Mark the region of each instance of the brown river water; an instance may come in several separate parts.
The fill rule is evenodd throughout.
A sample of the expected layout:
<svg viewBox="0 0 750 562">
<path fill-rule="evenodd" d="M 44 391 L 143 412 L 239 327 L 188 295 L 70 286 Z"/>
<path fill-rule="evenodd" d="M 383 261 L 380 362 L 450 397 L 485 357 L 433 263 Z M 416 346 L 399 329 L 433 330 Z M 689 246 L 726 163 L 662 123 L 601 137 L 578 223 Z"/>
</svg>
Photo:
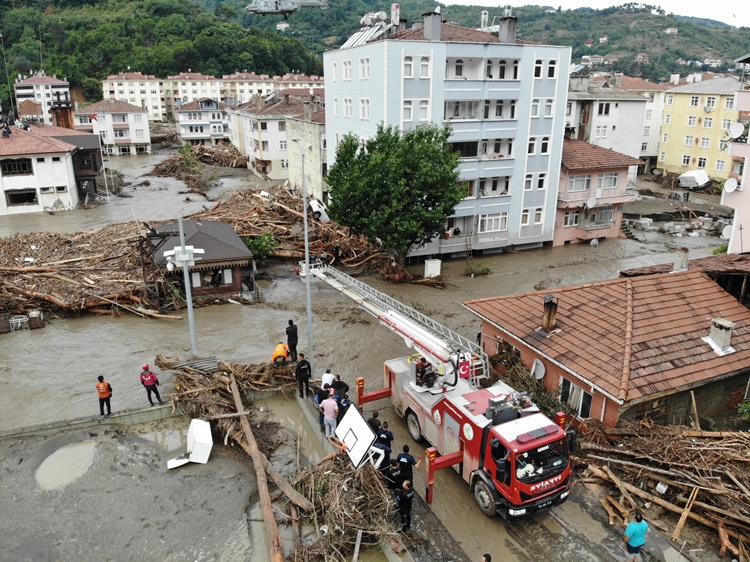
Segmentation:
<svg viewBox="0 0 750 562">
<path fill-rule="evenodd" d="M 191 349 L 186 313 L 183 321 L 157 320 L 128 316 L 117 319 L 97 317 L 51 321 L 43 330 L 13 332 L 0 337 L 0 431 L 72 418 L 99 416 L 95 385 L 97 375 L 103 374 L 114 388 L 113 410 L 147 406 L 147 398 L 138 378 L 141 363 L 152 362 L 157 354 L 187 358 Z M 692 258 L 707 255 L 722 242 L 717 238 L 673 238 L 647 232 L 647 244 L 625 239 L 607 240 L 594 249 L 586 244 L 475 258 L 492 270 L 487 277 L 466 278 L 464 260 L 443 261 L 441 270 L 449 285 L 444 291 L 416 285 L 390 285 L 372 277 L 364 280 L 473 340 L 480 323 L 460 305 L 470 299 L 585 283 L 616 277 L 620 269 L 671 262 L 677 247 L 689 246 Z M 490 552 L 497 561 L 615 560 L 623 557 L 611 533 L 573 500 L 548 513 L 511 525 L 482 515 L 465 483 L 452 469 L 438 473 L 433 510 L 472 561 L 480 559 L 482 552 Z M 199 355 L 216 355 L 233 362 L 254 363 L 269 360 L 273 347 L 282 338 L 287 319 L 293 318 L 300 328 L 300 351 L 306 351 L 305 286 L 294 273 L 294 263 L 278 263 L 269 268 L 269 280 L 262 283 L 265 303 L 248 306 L 230 304 L 197 308 L 195 314 Z M 328 286 L 316 280 L 312 284 L 314 373 L 320 374 L 327 366 L 342 374 L 353 388 L 356 376 L 364 376 L 368 390 L 381 386 L 383 361 L 410 353 L 401 340 Z M 19 231 L 75 231 L 121 221 L 171 219 L 211 204 L 199 196 L 178 194 L 185 187 L 171 178 L 148 178 L 152 185 L 128 190 L 129 198 L 112 198 L 109 204 L 85 210 L 0 219 L 0 237 Z M 167 153 L 112 160 L 114 165 L 135 182 Z M 397 447 L 406 442 L 422 455 L 422 447 L 413 444 L 387 399 L 367 408 L 378 407 L 395 431 Z M 259 183 L 249 172 L 234 172 L 211 197 L 216 198 L 233 189 Z M 161 391 L 167 395 L 171 388 L 170 374 L 163 372 Z M 415 490 L 424 490 L 424 474 L 418 471 Z M 294 402 L 279 407 L 291 418 Z"/>
</svg>

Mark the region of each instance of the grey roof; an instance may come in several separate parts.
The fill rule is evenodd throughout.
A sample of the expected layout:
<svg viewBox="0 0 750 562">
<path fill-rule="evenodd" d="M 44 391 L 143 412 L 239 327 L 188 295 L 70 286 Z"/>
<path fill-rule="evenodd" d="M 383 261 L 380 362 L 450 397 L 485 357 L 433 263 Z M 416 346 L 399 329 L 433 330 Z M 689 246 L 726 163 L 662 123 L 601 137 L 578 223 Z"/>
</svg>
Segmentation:
<svg viewBox="0 0 750 562">
<path fill-rule="evenodd" d="M 641 102 L 645 103 L 647 100 L 644 96 L 618 88 L 610 86 L 604 86 L 600 84 L 591 84 L 587 91 L 568 91 L 568 100 L 577 100 L 581 101 L 592 100 L 605 100 L 628 101 Z"/>
<path fill-rule="evenodd" d="M 735 59 L 736 64 L 737 63 L 746 63 L 744 64 L 750 63 L 750 54 L 747 54 L 742 56 Z"/>
<path fill-rule="evenodd" d="M 732 95 L 738 91 L 741 87 L 739 80 L 733 77 L 724 77 L 720 78 L 714 78 L 709 80 L 701 81 L 674 87 L 665 91 L 671 93 L 684 93 Z"/>
<path fill-rule="evenodd" d="M 224 262 L 232 260 L 242 260 L 247 261 L 254 256 L 230 225 L 226 223 L 215 221 L 189 219 L 182 222 L 185 235 L 185 244 L 205 250 L 200 262 L 196 262 L 196 266 L 214 262 Z M 169 238 L 159 249 L 153 257 L 158 265 L 165 265 L 164 252 L 173 250 L 175 246 L 180 246 L 179 234 L 175 234 Z M 157 232 L 178 232 L 179 227 L 177 222 L 156 227 Z"/>
</svg>

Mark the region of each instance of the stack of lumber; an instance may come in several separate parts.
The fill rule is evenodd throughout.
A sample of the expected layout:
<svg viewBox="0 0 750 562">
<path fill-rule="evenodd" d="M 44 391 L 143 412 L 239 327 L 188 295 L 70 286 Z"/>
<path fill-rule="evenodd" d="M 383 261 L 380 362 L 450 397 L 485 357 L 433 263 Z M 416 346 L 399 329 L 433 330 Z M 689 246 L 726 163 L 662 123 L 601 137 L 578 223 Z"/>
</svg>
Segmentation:
<svg viewBox="0 0 750 562">
<path fill-rule="evenodd" d="M 721 547 L 745 559 L 750 543 L 750 433 L 705 431 L 679 426 L 660 426 L 646 420 L 639 422 L 626 422 L 616 429 L 608 428 L 593 420 L 587 420 L 580 429 L 585 439 L 581 444 L 590 473 L 615 485 L 633 510 L 638 499 L 644 500 L 681 516 L 672 536 L 676 541 L 687 518 L 718 531 Z"/>
<path fill-rule="evenodd" d="M 248 157 L 242 156 L 238 149 L 233 146 L 228 144 L 213 146 L 196 145 L 191 148 L 199 161 L 205 164 L 223 167 L 240 168 L 246 167 L 248 162 Z"/>
</svg>

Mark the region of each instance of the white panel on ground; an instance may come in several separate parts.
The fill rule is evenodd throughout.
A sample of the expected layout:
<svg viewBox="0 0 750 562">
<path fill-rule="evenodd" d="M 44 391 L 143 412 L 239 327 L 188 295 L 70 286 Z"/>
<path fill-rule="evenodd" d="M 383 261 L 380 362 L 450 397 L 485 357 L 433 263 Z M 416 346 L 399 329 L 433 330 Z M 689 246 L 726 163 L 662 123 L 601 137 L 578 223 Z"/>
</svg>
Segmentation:
<svg viewBox="0 0 750 562">
<path fill-rule="evenodd" d="M 191 462 L 206 464 L 208 461 L 213 444 L 213 441 L 209 422 L 202 420 L 192 419 L 188 430 L 187 439 L 187 453 L 177 458 L 169 460 L 167 464 L 169 470 Z"/>
<path fill-rule="evenodd" d="M 370 447 L 374 443 L 376 436 L 359 411 L 356 407 L 350 407 L 336 428 L 335 434 L 338 439 L 347 446 L 346 451 L 354 467 L 357 468 L 366 460 Z"/>
</svg>

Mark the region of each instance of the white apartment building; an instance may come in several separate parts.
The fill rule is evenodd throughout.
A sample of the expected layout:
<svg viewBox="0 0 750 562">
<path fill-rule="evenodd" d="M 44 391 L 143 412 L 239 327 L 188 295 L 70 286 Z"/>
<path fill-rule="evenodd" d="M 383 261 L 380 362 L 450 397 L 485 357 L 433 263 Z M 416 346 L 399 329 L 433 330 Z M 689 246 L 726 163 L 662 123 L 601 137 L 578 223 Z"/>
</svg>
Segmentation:
<svg viewBox="0 0 750 562">
<path fill-rule="evenodd" d="M 190 71 L 173 76 L 169 76 L 166 80 L 165 96 L 168 115 L 171 119 L 175 119 L 175 112 L 184 104 L 205 98 L 209 98 L 219 101 L 224 101 L 225 96 L 223 92 L 225 88 L 223 79 Z"/>
<path fill-rule="evenodd" d="M 55 101 L 67 101 L 71 99 L 68 81 L 45 75 L 43 70 L 29 77 L 19 77 L 15 80 L 14 91 L 18 113 L 17 118 L 49 124 L 53 124 L 50 108 Z"/>
<path fill-rule="evenodd" d="M 230 142 L 228 110 L 231 107 L 224 103 L 207 98 L 185 104 L 176 111 L 177 136 L 182 144 L 214 146 L 220 144 Z"/>
<path fill-rule="evenodd" d="M 103 100 L 73 112 L 75 129 L 94 133 L 101 137 L 102 148 L 106 153 L 114 155 L 130 155 L 151 153 L 150 130 L 148 112 L 144 109 L 124 102 L 112 100 Z"/>
<path fill-rule="evenodd" d="M 240 105 L 252 100 L 254 96 L 267 96 L 277 89 L 273 78 L 268 75 L 243 72 L 223 76 L 223 92 L 221 101 L 233 106 Z"/>
<path fill-rule="evenodd" d="M 108 76 L 102 83 L 103 99 L 122 101 L 147 110 L 149 121 L 166 121 L 168 117 L 164 89 L 164 80 L 151 75 L 145 75 L 139 72 L 126 72 Z"/>
<path fill-rule="evenodd" d="M 410 129 L 424 123 L 450 124 L 453 130 L 450 141 L 460 156 L 459 171 L 467 194 L 445 226 L 454 236 L 438 238 L 408 253 L 413 256 L 465 253 L 469 247 L 475 251 L 497 251 L 507 248 L 530 248 L 552 243 L 565 121 L 565 104 L 571 48 L 516 42 L 516 17 L 503 16 L 497 33 L 470 29 L 443 22 L 441 13 L 427 13 L 421 26 L 398 30 L 398 19 L 394 18 L 396 32 L 368 41 L 374 35 L 365 29 L 348 40 L 341 49 L 324 53 L 326 105 L 327 165 L 333 165 L 339 140 L 348 132 L 367 140 L 375 135 L 379 123 Z"/>
</svg>

